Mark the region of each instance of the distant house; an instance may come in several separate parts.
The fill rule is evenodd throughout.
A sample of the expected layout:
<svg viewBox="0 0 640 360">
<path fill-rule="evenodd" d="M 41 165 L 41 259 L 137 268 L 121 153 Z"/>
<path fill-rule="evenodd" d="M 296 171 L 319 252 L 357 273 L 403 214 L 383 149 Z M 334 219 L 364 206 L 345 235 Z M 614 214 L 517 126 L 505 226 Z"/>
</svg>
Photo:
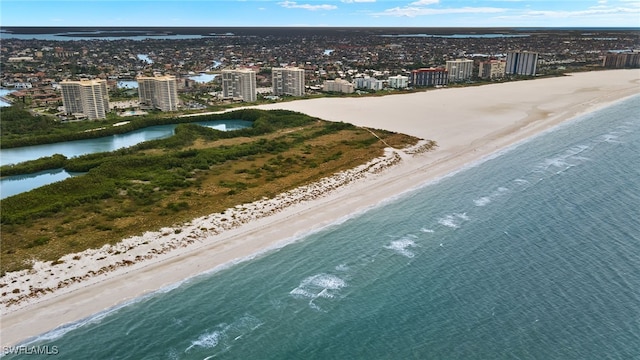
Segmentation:
<svg viewBox="0 0 640 360">
<path fill-rule="evenodd" d="M 21 62 L 26 61 L 24 62 L 32 61 L 34 60 L 32 56 L 22 56 L 18 57 L 10 57 L 8 58 L 8 62 Z"/>
<path fill-rule="evenodd" d="M 14 83 L 14 88 L 17 89 L 30 89 L 33 87 L 31 83 L 27 82 L 17 82 L 19 83 Z"/>
</svg>

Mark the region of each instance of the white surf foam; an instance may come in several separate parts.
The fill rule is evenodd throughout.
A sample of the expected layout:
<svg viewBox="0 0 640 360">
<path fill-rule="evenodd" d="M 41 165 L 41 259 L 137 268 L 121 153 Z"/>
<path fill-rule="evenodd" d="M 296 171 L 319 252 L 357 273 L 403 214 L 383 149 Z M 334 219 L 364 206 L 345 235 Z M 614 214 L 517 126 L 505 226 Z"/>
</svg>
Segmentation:
<svg viewBox="0 0 640 360">
<path fill-rule="evenodd" d="M 439 219 L 438 218 L 438 223 L 444 226 L 449 227 L 455 229 L 459 228 L 461 226 L 462 222 L 470 220 L 470 218 L 465 212 L 463 213 L 456 213 L 448 215 L 445 216 Z"/>
<path fill-rule="evenodd" d="M 621 143 L 623 142 L 616 140 L 620 137 L 614 134 L 610 133 L 608 134 L 602 135 L 599 142 L 614 143 Z"/>
<path fill-rule="evenodd" d="M 191 345 L 184 351 L 187 352 L 194 347 L 200 347 L 209 349 L 215 347 L 219 344 L 222 333 L 216 330 L 214 331 L 205 333 L 199 336 L 197 340 L 192 341 Z"/>
<path fill-rule="evenodd" d="M 466 211 L 465 213 L 456 213 L 453 215 L 462 220 L 467 221 L 470 219 L 468 215 L 467 217 Z"/>
<path fill-rule="evenodd" d="M 577 145 L 566 150 L 561 154 L 554 157 L 545 159 L 538 165 L 536 167 L 537 170 L 547 171 L 552 167 L 557 168 L 552 171 L 555 173 L 560 173 L 585 161 L 590 160 L 586 157 L 578 155 L 592 148 L 592 146 L 586 145 Z M 556 169 L 560 169 L 559 171 Z"/>
<path fill-rule="evenodd" d="M 480 207 L 485 206 L 492 202 L 493 198 L 499 197 L 509 192 L 509 188 L 503 187 L 499 187 L 489 195 L 483 196 L 477 199 L 473 200 L 475 206 Z"/>
<path fill-rule="evenodd" d="M 186 353 L 195 347 L 210 349 L 216 348 L 218 345 L 223 344 L 221 351 L 227 351 L 231 346 L 233 341 L 237 341 L 247 334 L 261 326 L 262 322 L 252 315 L 246 314 L 230 324 L 222 323 L 217 325 L 215 330 L 208 330 L 201 334 L 197 339 L 192 341 L 190 346 L 186 348 L 184 352 Z"/>
<path fill-rule="evenodd" d="M 438 223 L 442 225 L 447 227 L 454 228 L 454 229 L 459 227 L 460 226 L 456 223 L 455 218 L 453 215 L 448 215 L 444 217 L 439 219 L 438 218 Z"/>
<path fill-rule="evenodd" d="M 168 359 L 173 360 L 177 360 L 180 358 L 178 353 L 175 348 L 170 348 L 167 354 Z"/>
<path fill-rule="evenodd" d="M 416 247 L 415 242 L 411 239 L 405 237 L 401 239 L 393 241 L 388 245 L 384 246 L 384 248 L 392 250 L 399 254 L 412 259 L 415 255 L 415 253 L 407 249 L 410 248 Z"/>
<path fill-rule="evenodd" d="M 491 198 L 486 196 L 480 198 L 479 199 L 473 200 L 474 204 L 479 207 L 485 206 L 491 202 Z"/>
<path fill-rule="evenodd" d="M 343 271 L 347 271 L 351 268 L 347 265 L 345 264 L 341 264 L 337 266 L 336 265 L 335 270 L 345 272 Z"/>
<path fill-rule="evenodd" d="M 315 309 L 319 310 L 319 307 L 313 303 L 314 300 L 320 298 L 334 298 L 341 288 L 347 287 L 347 283 L 342 279 L 334 275 L 323 273 L 310 276 L 301 281 L 298 287 L 290 291 L 290 295 L 296 298 L 306 298 L 310 299 L 309 306 Z"/>
</svg>

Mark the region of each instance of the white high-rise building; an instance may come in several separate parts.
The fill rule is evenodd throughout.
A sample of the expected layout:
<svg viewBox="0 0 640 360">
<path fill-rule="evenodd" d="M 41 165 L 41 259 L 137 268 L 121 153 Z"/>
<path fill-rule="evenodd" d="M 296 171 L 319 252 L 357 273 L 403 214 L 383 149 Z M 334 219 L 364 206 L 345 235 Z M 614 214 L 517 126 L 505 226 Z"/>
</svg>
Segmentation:
<svg viewBox="0 0 640 360">
<path fill-rule="evenodd" d="M 527 75 L 532 76 L 536 74 L 538 58 L 538 53 L 525 51 L 516 51 L 512 52 L 508 52 L 506 62 L 506 74 Z"/>
<path fill-rule="evenodd" d="M 470 59 L 459 59 L 453 60 L 446 61 L 446 69 L 448 73 L 449 78 L 449 82 L 454 82 L 463 81 L 471 79 L 473 70 L 473 66 L 474 62 Z"/>
<path fill-rule="evenodd" d="M 174 111 L 178 110 L 178 105 L 177 84 L 175 76 L 164 76 L 145 77 L 141 76 L 137 77 L 139 97 L 140 106 L 142 107 L 158 109 L 162 111 Z"/>
<path fill-rule="evenodd" d="M 254 102 L 257 100 L 256 81 L 256 75 L 255 71 L 248 69 L 239 69 L 235 70 L 222 70 L 222 76 L 223 98 L 230 98 L 247 102 Z"/>
<path fill-rule="evenodd" d="M 279 96 L 283 95 L 298 96 L 304 96 L 305 90 L 305 73 L 304 69 L 296 68 L 272 68 L 272 89 L 273 95 Z"/>
<path fill-rule="evenodd" d="M 106 114 L 109 109 L 108 89 L 106 80 L 86 80 L 72 81 L 67 80 L 60 82 L 63 104 L 66 114 L 82 115 L 92 120 L 106 118 Z"/>
</svg>

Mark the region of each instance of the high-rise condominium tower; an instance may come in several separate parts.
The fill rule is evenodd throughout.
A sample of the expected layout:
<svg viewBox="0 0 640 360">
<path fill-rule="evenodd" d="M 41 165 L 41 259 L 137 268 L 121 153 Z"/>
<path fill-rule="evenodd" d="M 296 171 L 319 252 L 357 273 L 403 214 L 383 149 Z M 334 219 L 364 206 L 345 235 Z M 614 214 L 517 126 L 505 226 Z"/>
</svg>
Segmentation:
<svg viewBox="0 0 640 360">
<path fill-rule="evenodd" d="M 454 82 L 463 81 L 471 79 L 472 75 L 474 62 L 470 59 L 459 59 L 455 60 L 446 61 L 446 69 L 448 73 L 449 79 L 450 82 Z"/>
<path fill-rule="evenodd" d="M 505 73 L 506 65 L 506 60 L 487 60 L 489 61 L 480 62 L 479 64 L 478 77 L 485 79 L 495 79 L 504 77 Z"/>
<path fill-rule="evenodd" d="M 519 52 L 508 52 L 506 62 L 506 74 L 528 75 L 532 76 L 536 74 L 537 63 L 538 59 L 538 53 L 533 52 L 521 51 L 523 52 L 517 51 Z"/>
<path fill-rule="evenodd" d="M 283 95 L 300 96 L 304 96 L 305 89 L 304 85 L 305 75 L 304 69 L 294 68 L 272 68 L 272 86 L 273 94 L 278 96 Z"/>
<path fill-rule="evenodd" d="M 178 104 L 177 85 L 175 76 L 165 75 L 167 76 L 160 76 L 148 77 L 140 76 L 136 78 L 138 83 L 139 99 L 141 107 L 158 109 L 162 111 L 174 111 L 178 110 Z"/>
<path fill-rule="evenodd" d="M 411 84 L 418 87 L 427 86 L 440 86 L 447 85 L 449 77 L 446 69 L 442 68 L 422 68 L 418 69 L 412 70 L 410 80 Z"/>
<path fill-rule="evenodd" d="M 109 110 L 109 102 L 107 84 L 106 80 L 85 80 L 75 81 L 64 80 L 60 83 L 64 108 L 66 114 L 81 114 L 92 120 L 106 118 L 106 114 Z"/>
<path fill-rule="evenodd" d="M 248 102 L 254 102 L 257 100 L 256 83 L 256 75 L 255 71 L 248 69 L 239 69 L 237 70 L 223 70 L 222 75 L 223 97 L 226 98 L 231 98 Z"/>
</svg>

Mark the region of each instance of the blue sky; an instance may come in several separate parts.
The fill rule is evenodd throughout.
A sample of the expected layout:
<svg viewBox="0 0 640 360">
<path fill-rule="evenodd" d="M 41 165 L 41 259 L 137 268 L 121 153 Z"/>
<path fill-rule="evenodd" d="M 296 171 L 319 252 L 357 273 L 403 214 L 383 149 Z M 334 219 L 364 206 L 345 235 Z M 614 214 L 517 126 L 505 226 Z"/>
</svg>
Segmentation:
<svg viewBox="0 0 640 360">
<path fill-rule="evenodd" d="M 307 0 L 179 0 L 0 0 L 0 26 L 332 26 L 415 27 L 527 27 L 531 26 L 574 27 L 640 27 L 640 0 Z"/>
</svg>

